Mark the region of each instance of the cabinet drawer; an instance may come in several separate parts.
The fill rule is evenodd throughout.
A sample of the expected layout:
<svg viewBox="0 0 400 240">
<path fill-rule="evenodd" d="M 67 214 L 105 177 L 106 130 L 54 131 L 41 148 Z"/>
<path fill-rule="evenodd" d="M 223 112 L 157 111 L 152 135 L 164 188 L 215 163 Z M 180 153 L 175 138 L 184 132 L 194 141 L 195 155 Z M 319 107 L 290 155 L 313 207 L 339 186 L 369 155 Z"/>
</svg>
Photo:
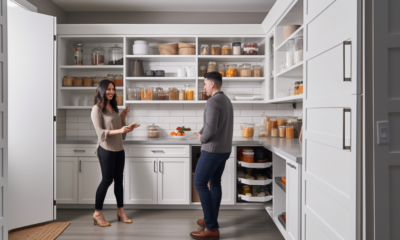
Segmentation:
<svg viewBox="0 0 400 240">
<path fill-rule="evenodd" d="M 72 144 L 74 145 L 68 144 L 57 144 L 57 156 L 69 157 L 76 156 L 96 156 L 95 152 L 96 150 L 96 145 L 90 144 Z"/>
<path fill-rule="evenodd" d="M 125 147 L 124 145 L 125 153 L 126 157 L 189 157 L 189 145 L 126 145 Z"/>
</svg>

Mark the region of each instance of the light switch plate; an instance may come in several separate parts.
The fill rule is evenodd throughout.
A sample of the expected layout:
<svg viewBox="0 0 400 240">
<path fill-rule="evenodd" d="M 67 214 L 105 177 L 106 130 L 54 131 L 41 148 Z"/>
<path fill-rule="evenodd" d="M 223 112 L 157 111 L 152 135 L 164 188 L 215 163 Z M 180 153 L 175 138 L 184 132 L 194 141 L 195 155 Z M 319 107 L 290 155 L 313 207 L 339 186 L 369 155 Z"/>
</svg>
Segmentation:
<svg viewBox="0 0 400 240">
<path fill-rule="evenodd" d="M 377 138 L 378 136 L 377 143 L 380 144 L 385 144 L 389 143 L 389 125 L 388 121 L 378 121 L 377 124 Z"/>
</svg>

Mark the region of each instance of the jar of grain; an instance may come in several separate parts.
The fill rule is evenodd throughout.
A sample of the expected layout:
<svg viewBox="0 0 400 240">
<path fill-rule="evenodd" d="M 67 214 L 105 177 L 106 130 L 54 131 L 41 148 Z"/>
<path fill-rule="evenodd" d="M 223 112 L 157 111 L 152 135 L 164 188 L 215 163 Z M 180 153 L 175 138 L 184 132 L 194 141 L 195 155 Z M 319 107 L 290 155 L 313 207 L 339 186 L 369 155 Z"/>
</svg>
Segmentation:
<svg viewBox="0 0 400 240">
<path fill-rule="evenodd" d="M 141 90 L 141 100 L 144 101 L 149 101 L 153 100 L 153 88 L 145 87 L 142 89 Z"/>
<path fill-rule="evenodd" d="M 83 86 L 83 78 L 81 77 L 75 77 L 73 82 L 75 83 L 72 85 L 77 86 Z"/>
<path fill-rule="evenodd" d="M 195 85 L 193 84 L 185 84 L 185 100 L 196 100 L 194 99 L 195 93 Z"/>
<path fill-rule="evenodd" d="M 209 55 L 209 45 L 206 44 L 202 44 L 201 46 L 200 55 Z"/>
<path fill-rule="evenodd" d="M 261 65 L 254 65 L 252 68 L 252 77 L 261 77 Z"/>
<path fill-rule="evenodd" d="M 123 94 L 121 93 L 122 94 L 117 93 L 116 96 L 117 105 L 119 105 L 119 106 L 123 105 Z"/>
<path fill-rule="evenodd" d="M 299 84 L 298 94 L 301 95 L 299 94 L 303 94 L 303 81 L 300 81 Z"/>
<path fill-rule="evenodd" d="M 245 63 L 241 65 L 240 68 L 240 77 L 251 77 L 251 64 L 247 63 Z"/>
<path fill-rule="evenodd" d="M 162 90 L 157 92 L 158 93 L 157 96 L 157 100 L 160 101 L 169 100 L 169 92 L 167 91 Z"/>
<path fill-rule="evenodd" d="M 179 91 L 179 101 L 184 101 L 185 99 L 185 90 L 181 89 Z"/>
<path fill-rule="evenodd" d="M 220 45 L 212 45 L 211 50 L 211 55 L 221 55 L 221 50 Z"/>
<path fill-rule="evenodd" d="M 277 119 L 278 118 L 270 118 L 270 120 L 272 128 L 278 128 Z"/>
<path fill-rule="evenodd" d="M 223 76 L 221 77 L 225 77 L 225 65 L 223 64 L 219 64 L 218 67 L 218 72 Z"/>
<path fill-rule="evenodd" d="M 212 72 L 218 71 L 217 70 L 217 66 L 216 62 L 212 61 L 211 60 L 208 64 L 207 71 L 207 73 Z"/>
<path fill-rule="evenodd" d="M 285 119 L 281 117 L 278 117 L 277 120 L 277 126 L 279 127 L 280 126 L 284 126 L 285 124 Z"/>
<path fill-rule="evenodd" d="M 159 87 L 155 87 L 153 90 L 153 100 L 158 100 L 158 93 L 164 90 L 162 89 L 164 88 Z"/>
<path fill-rule="evenodd" d="M 141 89 L 136 87 L 132 88 L 128 88 L 127 91 L 128 97 L 127 95 L 128 100 L 141 100 Z"/>
<path fill-rule="evenodd" d="M 74 81 L 74 77 L 69 76 L 65 76 L 63 79 L 63 86 L 67 86 L 68 87 L 73 86 Z"/>
<path fill-rule="evenodd" d="M 253 137 L 254 135 L 254 130 L 255 124 L 247 123 L 243 124 L 241 124 L 242 136 L 243 137 Z"/>
<path fill-rule="evenodd" d="M 226 73 L 226 77 L 236 77 L 237 75 L 237 64 L 230 64 L 228 65 L 227 66 Z"/>
<path fill-rule="evenodd" d="M 123 86 L 123 75 L 119 74 L 116 74 L 115 77 L 114 82 L 115 80 L 115 86 Z"/>
<path fill-rule="evenodd" d="M 93 78 L 91 77 L 85 77 L 84 80 L 84 86 L 88 87 L 92 87 L 93 85 Z"/>
<path fill-rule="evenodd" d="M 199 72 L 199 77 L 204 77 L 204 76 L 207 72 L 207 65 L 203 63 L 201 65 L 200 63 Z"/>
<path fill-rule="evenodd" d="M 223 45 L 222 50 L 222 55 L 231 55 L 231 49 L 230 45 Z"/>
<path fill-rule="evenodd" d="M 168 88 L 168 93 L 169 99 L 170 101 L 174 101 L 179 100 L 179 93 L 177 88 Z"/>
<path fill-rule="evenodd" d="M 147 126 L 148 132 L 148 137 L 151 138 L 158 138 L 159 136 L 159 126 L 158 126 L 153 123 L 153 124 Z"/>
<path fill-rule="evenodd" d="M 241 43 L 239 42 L 235 42 L 231 45 L 233 45 L 232 50 L 233 55 L 241 55 Z"/>
<path fill-rule="evenodd" d="M 279 131 L 279 137 L 281 138 L 285 138 L 286 134 L 285 136 L 286 128 L 283 124 L 283 126 L 280 126 L 278 127 Z"/>
<path fill-rule="evenodd" d="M 286 138 L 291 139 L 295 138 L 294 137 L 294 126 L 290 123 L 289 122 L 286 126 Z"/>
<path fill-rule="evenodd" d="M 279 135 L 279 133 L 278 128 L 273 128 L 271 132 L 271 137 L 278 137 Z"/>
</svg>

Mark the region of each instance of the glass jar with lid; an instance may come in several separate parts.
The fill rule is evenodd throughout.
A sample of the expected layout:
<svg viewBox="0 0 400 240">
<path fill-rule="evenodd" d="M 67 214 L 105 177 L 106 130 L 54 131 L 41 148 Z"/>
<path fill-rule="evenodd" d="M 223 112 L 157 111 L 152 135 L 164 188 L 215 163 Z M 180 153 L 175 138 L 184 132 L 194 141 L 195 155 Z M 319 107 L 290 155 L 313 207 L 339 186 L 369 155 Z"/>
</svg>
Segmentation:
<svg viewBox="0 0 400 240">
<path fill-rule="evenodd" d="M 115 76 L 115 81 L 114 79 L 115 83 L 114 81 L 116 87 L 121 86 L 123 86 L 123 75 L 119 74 L 116 74 Z"/>
<path fill-rule="evenodd" d="M 160 101 L 169 100 L 169 95 L 168 91 L 162 90 L 161 91 L 157 91 L 157 100 Z"/>
<path fill-rule="evenodd" d="M 298 94 L 301 95 L 299 94 L 303 94 L 303 81 L 300 81 L 299 84 Z"/>
<path fill-rule="evenodd" d="M 251 64 L 247 63 L 245 63 L 241 65 L 240 68 L 240 77 L 251 77 Z"/>
<path fill-rule="evenodd" d="M 149 101 L 153 100 L 153 88 L 149 87 L 145 87 L 141 89 L 141 100 L 144 101 Z"/>
<path fill-rule="evenodd" d="M 115 75 L 113 74 L 108 74 L 107 77 L 107 79 L 115 84 Z"/>
<path fill-rule="evenodd" d="M 158 138 L 160 134 L 159 133 L 159 126 L 158 126 L 153 123 L 153 124 L 148 125 L 147 127 L 148 133 L 148 137 L 151 138 Z"/>
<path fill-rule="evenodd" d="M 286 127 L 283 125 L 278 127 L 279 131 L 279 137 L 281 138 L 285 138 L 286 134 L 285 135 L 286 131 Z"/>
<path fill-rule="evenodd" d="M 241 42 L 235 42 L 231 45 L 233 45 L 232 50 L 232 54 L 235 55 L 241 55 Z"/>
<path fill-rule="evenodd" d="M 83 45 L 78 43 L 73 45 L 73 65 L 83 65 Z"/>
<path fill-rule="evenodd" d="M 242 136 L 243 137 L 252 137 L 254 136 L 254 132 L 255 124 L 249 123 L 244 123 L 246 124 L 241 124 Z"/>
<path fill-rule="evenodd" d="M 200 95 L 200 100 L 204 100 L 202 101 L 206 100 L 205 101 L 209 99 L 210 98 L 207 94 L 206 92 L 201 92 Z"/>
<path fill-rule="evenodd" d="M 231 55 L 231 46 L 227 44 L 225 45 L 223 45 L 222 50 L 222 55 Z"/>
<path fill-rule="evenodd" d="M 118 47 L 118 46 L 116 43 L 113 48 L 112 46 L 108 51 L 109 57 L 108 65 L 123 65 L 123 52 L 121 47 Z"/>
<path fill-rule="evenodd" d="M 203 63 L 201 65 L 200 63 L 199 72 L 199 77 L 204 77 L 204 76 L 207 72 L 207 65 Z"/>
<path fill-rule="evenodd" d="M 294 61 L 295 42 L 295 40 L 293 39 L 291 39 L 287 41 L 286 46 L 286 66 L 287 68 L 293 66 L 295 64 Z"/>
<path fill-rule="evenodd" d="M 225 77 L 225 65 L 223 64 L 219 64 L 218 67 L 218 72 L 223 76 L 221 77 Z"/>
<path fill-rule="evenodd" d="M 299 88 L 300 82 L 298 81 L 296 81 L 294 85 L 294 95 L 298 95 L 299 93 Z"/>
<path fill-rule="evenodd" d="M 73 83 L 74 86 L 83 86 L 83 77 L 75 77 Z"/>
<path fill-rule="evenodd" d="M 185 90 L 183 89 L 179 89 L 179 101 L 184 101 L 185 99 Z"/>
<path fill-rule="evenodd" d="M 84 80 L 84 84 L 82 84 L 86 87 L 90 87 L 93 86 L 93 77 L 84 77 L 83 82 Z"/>
<path fill-rule="evenodd" d="M 92 65 L 104 65 L 105 57 L 105 52 L 104 50 L 100 45 L 92 50 Z"/>
<path fill-rule="evenodd" d="M 116 93 L 116 97 L 117 105 L 121 106 L 122 104 L 123 106 L 123 94 L 121 93 Z"/>
<path fill-rule="evenodd" d="M 128 93 L 127 98 L 129 100 L 141 100 L 141 88 L 137 87 L 132 87 L 134 88 L 128 88 L 127 91 L 127 95 Z"/>
<path fill-rule="evenodd" d="M 290 122 L 291 123 L 287 122 L 289 123 L 285 126 L 286 132 L 286 138 L 291 139 L 295 138 L 294 137 L 294 125 Z"/>
<path fill-rule="evenodd" d="M 212 72 L 216 72 L 217 70 L 217 66 L 216 62 L 212 61 L 211 60 L 208 64 L 207 71 L 207 73 Z"/>
<path fill-rule="evenodd" d="M 153 100 L 158 100 L 158 93 L 164 90 L 162 89 L 164 88 L 159 87 L 155 87 L 153 90 Z"/>
<path fill-rule="evenodd" d="M 258 43 L 245 43 L 243 49 L 244 55 L 257 55 L 258 53 Z"/>
<path fill-rule="evenodd" d="M 303 61 L 303 37 L 298 37 L 293 41 L 295 41 L 294 46 L 294 64 L 296 64 L 302 61 Z"/>
<path fill-rule="evenodd" d="M 236 77 L 237 75 L 237 64 L 228 64 L 227 66 L 226 73 L 226 77 Z"/>
<path fill-rule="evenodd" d="M 261 65 L 253 65 L 252 68 L 252 77 L 261 77 Z"/>
<path fill-rule="evenodd" d="M 63 86 L 65 86 L 69 87 L 73 86 L 74 77 L 70 76 L 65 76 L 63 79 Z"/>
<path fill-rule="evenodd" d="M 194 99 L 195 93 L 195 85 L 193 84 L 185 84 L 185 100 L 189 100 L 192 101 L 196 99 Z"/>
<path fill-rule="evenodd" d="M 221 55 L 221 49 L 220 45 L 212 45 L 211 48 L 211 55 Z"/>
<path fill-rule="evenodd" d="M 200 51 L 200 55 L 209 55 L 209 45 L 205 44 L 202 44 L 201 47 Z"/>
<path fill-rule="evenodd" d="M 177 88 L 171 87 L 173 88 L 168 88 L 168 99 L 171 101 L 175 101 L 179 100 L 179 92 Z"/>
</svg>

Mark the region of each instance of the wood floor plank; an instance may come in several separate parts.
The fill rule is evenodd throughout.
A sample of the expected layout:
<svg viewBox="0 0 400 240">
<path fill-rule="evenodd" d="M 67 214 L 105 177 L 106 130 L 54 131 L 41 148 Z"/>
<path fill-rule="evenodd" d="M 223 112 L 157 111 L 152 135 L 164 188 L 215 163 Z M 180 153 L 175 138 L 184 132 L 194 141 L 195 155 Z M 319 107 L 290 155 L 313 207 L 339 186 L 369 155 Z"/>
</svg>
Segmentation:
<svg viewBox="0 0 400 240">
<path fill-rule="evenodd" d="M 116 210 L 104 210 L 103 212 L 107 221 L 111 223 L 112 227 L 103 228 L 93 225 L 92 214 L 93 210 L 64 210 L 57 210 L 57 221 L 68 221 L 72 223 L 56 240 L 96 240 L 100 239 L 105 240 L 164 240 L 184 240 L 191 239 L 190 232 L 196 230 L 198 227 L 196 223 L 197 219 L 202 217 L 202 210 L 126 210 L 127 215 L 132 219 L 133 223 L 129 224 L 117 221 Z M 246 239 L 259 240 L 282 240 L 284 239 L 270 217 L 265 211 L 255 210 L 221 210 L 219 216 L 221 239 L 232 240 Z"/>
</svg>

